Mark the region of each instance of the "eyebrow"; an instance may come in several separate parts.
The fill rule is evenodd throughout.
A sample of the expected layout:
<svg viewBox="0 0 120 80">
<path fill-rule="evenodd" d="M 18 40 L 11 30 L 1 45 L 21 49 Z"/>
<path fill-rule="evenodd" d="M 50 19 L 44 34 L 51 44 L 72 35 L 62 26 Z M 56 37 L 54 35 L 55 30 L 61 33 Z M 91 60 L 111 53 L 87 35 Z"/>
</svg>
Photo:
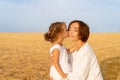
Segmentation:
<svg viewBox="0 0 120 80">
<path fill-rule="evenodd" d="M 76 27 L 75 27 L 72 29 L 80 29 Z M 68 28 L 71 29 L 71 28 L 72 27 Z"/>
<path fill-rule="evenodd" d="M 74 29 L 80 29 L 78 27 L 74 27 Z"/>
</svg>

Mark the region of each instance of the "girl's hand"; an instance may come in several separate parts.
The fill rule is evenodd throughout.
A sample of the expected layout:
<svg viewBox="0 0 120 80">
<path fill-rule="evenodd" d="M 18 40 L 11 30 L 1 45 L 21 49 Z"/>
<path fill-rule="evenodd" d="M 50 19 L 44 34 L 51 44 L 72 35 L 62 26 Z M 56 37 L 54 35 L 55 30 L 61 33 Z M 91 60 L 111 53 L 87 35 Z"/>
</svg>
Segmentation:
<svg viewBox="0 0 120 80">
<path fill-rule="evenodd" d="M 63 74 L 65 75 L 62 75 L 62 78 L 66 79 L 67 78 L 67 74 Z"/>
<path fill-rule="evenodd" d="M 71 53 L 75 51 L 76 50 L 76 46 L 74 46 L 72 47 L 68 49 L 67 48 L 68 53 Z"/>
</svg>

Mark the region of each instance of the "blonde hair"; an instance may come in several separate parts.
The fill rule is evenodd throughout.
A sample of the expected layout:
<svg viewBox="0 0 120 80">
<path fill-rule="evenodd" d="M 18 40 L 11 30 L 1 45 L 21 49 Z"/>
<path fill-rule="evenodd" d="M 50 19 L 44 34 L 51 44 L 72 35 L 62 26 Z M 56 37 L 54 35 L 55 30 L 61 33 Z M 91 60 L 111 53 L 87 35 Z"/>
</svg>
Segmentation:
<svg viewBox="0 0 120 80">
<path fill-rule="evenodd" d="M 60 34 L 63 30 L 62 26 L 66 24 L 63 22 L 55 22 L 51 24 L 49 28 L 49 31 L 44 34 L 44 38 L 45 40 L 53 43 L 54 42 L 58 39 L 59 32 Z"/>
</svg>

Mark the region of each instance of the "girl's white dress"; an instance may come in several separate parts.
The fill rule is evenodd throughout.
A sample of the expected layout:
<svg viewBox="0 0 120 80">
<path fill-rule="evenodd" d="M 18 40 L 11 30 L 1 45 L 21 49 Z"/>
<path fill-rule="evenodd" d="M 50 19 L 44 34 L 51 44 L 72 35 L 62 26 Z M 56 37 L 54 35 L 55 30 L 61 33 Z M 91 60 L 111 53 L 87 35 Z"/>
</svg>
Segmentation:
<svg viewBox="0 0 120 80">
<path fill-rule="evenodd" d="M 58 44 L 53 45 L 50 49 L 50 53 L 51 57 L 52 55 L 53 50 L 57 48 L 57 50 L 58 48 L 60 52 L 59 59 L 59 64 L 64 73 L 69 73 L 71 70 L 71 66 L 68 61 L 68 56 L 67 51 L 65 47 Z M 52 65 L 50 69 L 50 77 L 51 77 L 55 80 L 68 80 L 66 79 L 62 79 L 62 78 L 58 72 L 57 71 L 54 65 Z"/>
</svg>

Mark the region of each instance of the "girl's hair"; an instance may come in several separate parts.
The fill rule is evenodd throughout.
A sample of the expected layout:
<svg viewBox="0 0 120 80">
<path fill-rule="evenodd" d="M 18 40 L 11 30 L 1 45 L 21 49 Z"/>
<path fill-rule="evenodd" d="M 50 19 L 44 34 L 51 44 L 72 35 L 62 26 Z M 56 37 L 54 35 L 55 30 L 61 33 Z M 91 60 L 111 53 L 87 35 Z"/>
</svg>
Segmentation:
<svg viewBox="0 0 120 80">
<path fill-rule="evenodd" d="M 68 31 L 69 29 L 71 25 L 71 24 L 76 23 L 78 23 L 79 27 L 79 31 L 78 36 L 79 34 L 80 40 L 83 40 L 81 41 L 86 42 L 88 39 L 90 33 L 89 28 L 89 26 L 85 23 L 82 21 L 78 20 L 75 20 L 71 21 L 68 27 Z"/>
<path fill-rule="evenodd" d="M 63 22 L 55 22 L 51 24 L 49 28 L 49 31 L 44 34 L 44 38 L 46 41 L 50 41 L 51 43 L 55 42 L 58 38 L 59 32 L 60 34 L 63 30 L 62 26 L 66 24 Z"/>
</svg>

